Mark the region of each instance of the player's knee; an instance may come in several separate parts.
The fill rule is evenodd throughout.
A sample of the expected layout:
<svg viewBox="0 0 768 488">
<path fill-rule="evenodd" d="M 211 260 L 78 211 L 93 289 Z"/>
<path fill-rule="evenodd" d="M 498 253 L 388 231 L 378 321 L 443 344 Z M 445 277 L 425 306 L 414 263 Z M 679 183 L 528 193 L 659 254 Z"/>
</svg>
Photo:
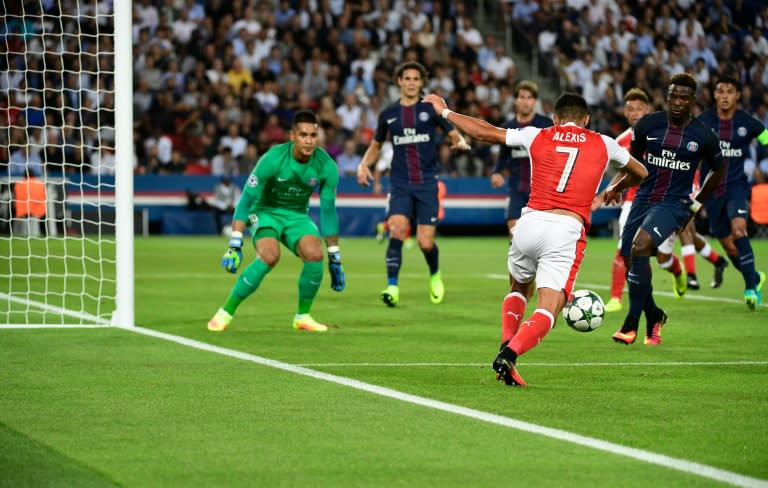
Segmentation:
<svg viewBox="0 0 768 488">
<path fill-rule="evenodd" d="M 260 260 L 264 262 L 268 266 L 271 268 L 275 267 L 279 261 L 280 257 L 280 252 L 269 249 L 266 250 L 259 250 L 259 256 Z"/>
<path fill-rule="evenodd" d="M 633 241 L 631 254 L 635 256 L 649 256 L 653 248 L 653 242 L 648 235 L 641 232 L 636 235 Z"/>
<path fill-rule="evenodd" d="M 419 247 L 423 252 L 427 252 L 431 250 L 434 246 L 434 241 L 431 237 L 417 236 L 417 242 Z"/>
<path fill-rule="evenodd" d="M 735 219 L 732 223 L 731 229 L 731 233 L 734 239 L 737 239 L 748 236 L 746 222 L 742 219 Z"/>
</svg>

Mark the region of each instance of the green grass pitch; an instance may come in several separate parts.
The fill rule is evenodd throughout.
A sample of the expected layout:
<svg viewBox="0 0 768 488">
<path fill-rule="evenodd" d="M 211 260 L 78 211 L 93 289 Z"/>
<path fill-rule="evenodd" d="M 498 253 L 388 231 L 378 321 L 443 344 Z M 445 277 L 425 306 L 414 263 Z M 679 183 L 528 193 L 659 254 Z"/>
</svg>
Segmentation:
<svg viewBox="0 0 768 488">
<path fill-rule="evenodd" d="M 438 238 L 447 299 L 440 306 L 429 303 L 426 264 L 418 249 L 404 250 L 400 305 L 388 309 L 377 297 L 385 285 L 384 246 L 371 238 L 347 238 L 340 241 L 348 288 L 341 294 L 331 291 L 327 272 L 312 314 L 331 328 L 324 335 L 292 330 L 300 262 L 287 252 L 259 290 L 243 304 L 228 331 L 208 333 L 205 324 L 225 298 L 235 278 L 218 267 L 227 239 L 154 237 L 135 241 L 136 324 L 156 335 L 139 334 L 118 328 L 74 329 L 0 329 L 0 487 L 289 486 L 429 486 L 442 487 L 531 486 L 608 487 L 768 485 L 768 306 L 750 313 L 741 301 L 743 279 L 729 266 L 722 289 L 709 289 L 713 267 L 699 257 L 697 263 L 702 289 L 677 300 L 672 296 L 670 275 L 653 266 L 657 301 L 670 315 L 661 347 L 621 346 L 610 340 L 625 314 L 608 314 L 599 329 L 587 334 L 569 329 L 562 320 L 540 345 L 519 359 L 519 369 L 530 388 L 517 390 L 496 382 L 489 365 L 498 350 L 500 303 L 507 290 L 505 238 Z M 591 239 L 576 287 L 594 290 L 607 299 L 614 239 Z M 617 452 L 580 445 L 549 434 L 549 430 L 621 447 Z M 758 267 L 768 271 L 768 241 L 754 241 Z M 505 421 L 506 426 L 462 413 L 467 410 Z M 377 394 L 376 387 L 402 393 L 402 398 Z M 434 408 L 429 402 L 454 408 L 450 411 Z M 245 251 L 245 264 L 253 259 L 253 251 Z M 357 380 L 373 390 L 354 388 Z M 624 455 L 635 448 L 640 458 Z"/>
</svg>

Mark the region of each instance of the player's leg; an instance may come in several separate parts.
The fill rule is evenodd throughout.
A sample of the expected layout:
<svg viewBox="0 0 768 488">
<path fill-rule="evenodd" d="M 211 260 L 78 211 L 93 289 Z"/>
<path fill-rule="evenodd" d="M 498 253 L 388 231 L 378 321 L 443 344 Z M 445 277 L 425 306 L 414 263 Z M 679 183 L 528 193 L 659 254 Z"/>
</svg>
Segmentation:
<svg viewBox="0 0 768 488">
<path fill-rule="evenodd" d="M 224 331 L 231 322 L 237 309 L 243 301 L 257 290 L 265 276 L 272 270 L 279 260 L 280 256 L 280 246 L 278 235 L 280 224 L 269 216 L 263 213 L 260 217 L 260 227 L 254 231 L 253 241 L 257 254 L 256 258 L 247 266 L 243 269 L 231 290 L 224 304 L 208 323 L 208 329 L 212 331 Z M 266 227 L 272 224 L 276 227 Z"/>
<path fill-rule="evenodd" d="M 502 342 L 502 347 L 493 364 L 498 379 L 503 379 L 506 384 L 525 386 L 524 382 L 517 372 L 515 366 L 518 357 L 538 345 L 554 326 L 557 317 L 571 292 L 586 246 L 585 230 L 581 223 L 571 217 L 542 212 L 523 216 L 518 224 L 521 231 L 511 243 L 508 264 L 509 270 L 515 279 L 512 291 L 525 296 L 535 276 L 537 282 L 538 292 L 537 306 L 533 313 L 522 323 L 506 345 Z"/>
<path fill-rule="evenodd" d="M 439 212 L 439 203 L 437 186 L 419 191 L 414 194 L 417 230 L 416 236 L 417 243 L 423 254 L 428 267 L 430 278 L 430 302 L 437 304 L 441 303 L 444 298 L 445 289 L 439 269 L 439 250 L 435 240 L 436 228 Z"/>
<path fill-rule="evenodd" d="M 718 288 L 722 285 L 724 272 L 728 265 L 728 261 L 716 252 L 705 238 L 696 232 L 694 227 L 693 231 L 695 248 L 698 253 L 709 262 L 712 263 L 715 269 L 711 285 L 712 288 Z M 693 221 L 688 224 L 693 226 Z"/>
<path fill-rule="evenodd" d="M 650 265 L 650 256 L 674 231 L 680 227 L 689 215 L 689 211 L 683 204 L 676 202 L 661 202 L 649 208 L 631 242 L 631 265 L 628 274 L 630 305 L 628 313 L 621 330 L 613 336 L 614 340 L 627 344 L 634 342 L 639 322 L 640 315 L 647 309 L 649 298 L 652 294 L 652 273 Z M 654 320 L 658 317 L 646 317 L 650 320 Z"/>
<path fill-rule="evenodd" d="M 677 236 L 674 232 L 663 242 L 658 246 L 656 258 L 660 268 L 671 273 L 674 277 L 673 282 L 673 290 L 677 298 L 681 298 L 687 289 L 687 282 L 686 277 L 680 264 L 680 261 L 674 253 L 674 243 Z"/>
<path fill-rule="evenodd" d="M 327 326 L 317 322 L 310 315 L 311 308 L 322 281 L 323 273 L 323 249 L 321 240 L 314 225 L 309 222 L 296 224 L 287 230 L 285 243 L 288 247 L 293 249 L 295 254 L 304 262 L 298 281 L 298 299 L 297 312 L 293 321 L 293 328 L 298 329 L 319 332 L 327 331 Z"/>
<path fill-rule="evenodd" d="M 708 218 L 710 235 L 718 239 L 723 249 L 729 260 L 736 270 L 741 273 L 741 266 L 739 258 L 739 252 L 734 243 L 734 237 L 731 232 L 731 218 L 728 213 L 728 204 L 727 195 L 710 197 L 704 204 Z M 717 287 L 713 281 L 713 287 Z"/>
<path fill-rule="evenodd" d="M 618 220 L 619 238 L 615 255 L 612 261 L 611 272 L 611 279 L 610 298 L 605 307 L 606 312 L 618 312 L 623 308 L 622 301 L 623 291 L 626 279 L 626 269 L 623 257 L 621 255 L 621 237 L 628 218 L 631 207 L 631 202 L 624 202 Z"/>
<path fill-rule="evenodd" d="M 743 297 L 744 302 L 750 310 L 755 310 L 762 302 L 762 289 L 765 282 L 765 274 L 756 270 L 754 253 L 747 232 L 747 223 L 745 218 L 740 217 L 736 217 L 731 220 L 731 234 L 734 245 L 738 252 L 739 263 L 745 286 Z"/>
<path fill-rule="evenodd" d="M 387 287 L 381 292 L 380 297 L 385 304 L 391 307 L 395 306 L 399 300 L 399 290 L 398 283 L 400 270 L 402 263 L 402 257 L 403 243 L 410 228 L 410 216 L 413 212 L 413 203 L 411 195 L 405 191 L 394 187 L 388 196 L 387 209 L 387 224 L 390 235 L 385 257 L 387 274 Z"/>
<path fill-rule="evenodd" d="M 687 277 L 687 288 L 693 290 L 699 290 L 700 286 L 696 274 L 696 262 L 695 229 L 692 219 L 685 228 L 678 234 L 681 242 L 681 253 Z"/>
</svg>

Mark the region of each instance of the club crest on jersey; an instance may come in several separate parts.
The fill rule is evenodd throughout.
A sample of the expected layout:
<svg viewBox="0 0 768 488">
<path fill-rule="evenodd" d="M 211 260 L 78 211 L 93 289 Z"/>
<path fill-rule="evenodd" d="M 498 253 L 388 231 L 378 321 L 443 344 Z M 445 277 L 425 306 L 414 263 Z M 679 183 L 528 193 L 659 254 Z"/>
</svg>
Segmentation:
<svg viewBox="0 0 768 488">
<path fill-rule="evenodd" d="M 693 141 L 689 141 L 686 147 L 690 152 L 695 152 L 697 151 L 699 146 L 697 142 Z"/>
<path fill-rule="evenodd" d="M 425 122 L 429 120 L 429 114 L 426 112 L 420 112 L 418 116 L 420 121 Z"/>
<path fill-rule="evenodd" d="M 318 182 L 316 178 L 310 178 L 307 183 L 308 185 L 313 187 L 317 185 Z"/>
<path fill-rule="evenodd" d="M 747 135 L 747 131 L 746 127 L 742 126 L 741 126 L 739 127 L 738 127 L 736 132 L 740 137 L 744 137 Z"/>
<path fill-rule="evenodd" d="M 256 187 L 258 184 L 258 179 L 256 175 L 255 174 L 251 174 L 248 179 L 247 184 L 250 187 Z"/>
</svg>

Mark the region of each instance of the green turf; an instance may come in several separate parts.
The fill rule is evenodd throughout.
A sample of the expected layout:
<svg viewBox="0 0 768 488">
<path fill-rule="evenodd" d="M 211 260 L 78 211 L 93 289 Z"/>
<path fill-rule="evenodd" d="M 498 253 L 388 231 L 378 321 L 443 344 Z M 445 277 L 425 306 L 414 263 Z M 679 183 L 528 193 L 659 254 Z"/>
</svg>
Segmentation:
<svg viewBox="0 0 768 488">
<path fill-rule="evenodd" d="M 539 346 L 519 359 L 519 368 L 531 387 L 520 391 L 496 382 L 489 367 L 498 346 L 500 301 L 506 291 L 506 244 L 503 238 L 440 238 L 442 269 L 447 291 L 445 304 L 429 304 L 426 266 L 418 249 L 404 250 L 400 304 L 391 310 L 377 300 L 384 286 L 384 247 L 371 239 L 342 239 L 342 254 L 349 284 L 343 294 L 331 291 L 326 278 L 313 310 L 315 318 L 332 326 L 326 335 L 292 330 L 299 261 L 287 253 L 254 296 L 243 304 L 230 329 L 220 335 L 207 332 L 205 322 L 222 303 L 234 279 L 217 266 L 226 241 L 210 238 L 153 238 L 136 240 L 136 323 L 143 327 L 448 403 L 703 464 L 755 478 L 768 479 L 768 386 L 768 308 L 751 314 L 741 302 L 741 277 L 729 267 L 723 289 L 710 290 L 711 265 L 699 259 L 699 277 L 704 289 L 683 300 L 672 299 L 670 276 L 653 268 L 659 304 L 671 315 L 660 347 L 620 346 L 610 340 L 624 313 L 608 315 L 600 329 L 588 334 L 572 331 L 561 321 Z M 518 430 L 420 406 L 258 364 L 114 328 L 95 329 L 0 330 L 0 474 L 0 486 L 307 486 L 489 486 L 501 483 L 522 486 L 723 486 L 711 479 Z M 591 288 L 606 297 L 614 240 L 591 240 L 576 288 Z M 754 242 L 758 265 L 767 268 L 768 241 Z"/>
</svg>

